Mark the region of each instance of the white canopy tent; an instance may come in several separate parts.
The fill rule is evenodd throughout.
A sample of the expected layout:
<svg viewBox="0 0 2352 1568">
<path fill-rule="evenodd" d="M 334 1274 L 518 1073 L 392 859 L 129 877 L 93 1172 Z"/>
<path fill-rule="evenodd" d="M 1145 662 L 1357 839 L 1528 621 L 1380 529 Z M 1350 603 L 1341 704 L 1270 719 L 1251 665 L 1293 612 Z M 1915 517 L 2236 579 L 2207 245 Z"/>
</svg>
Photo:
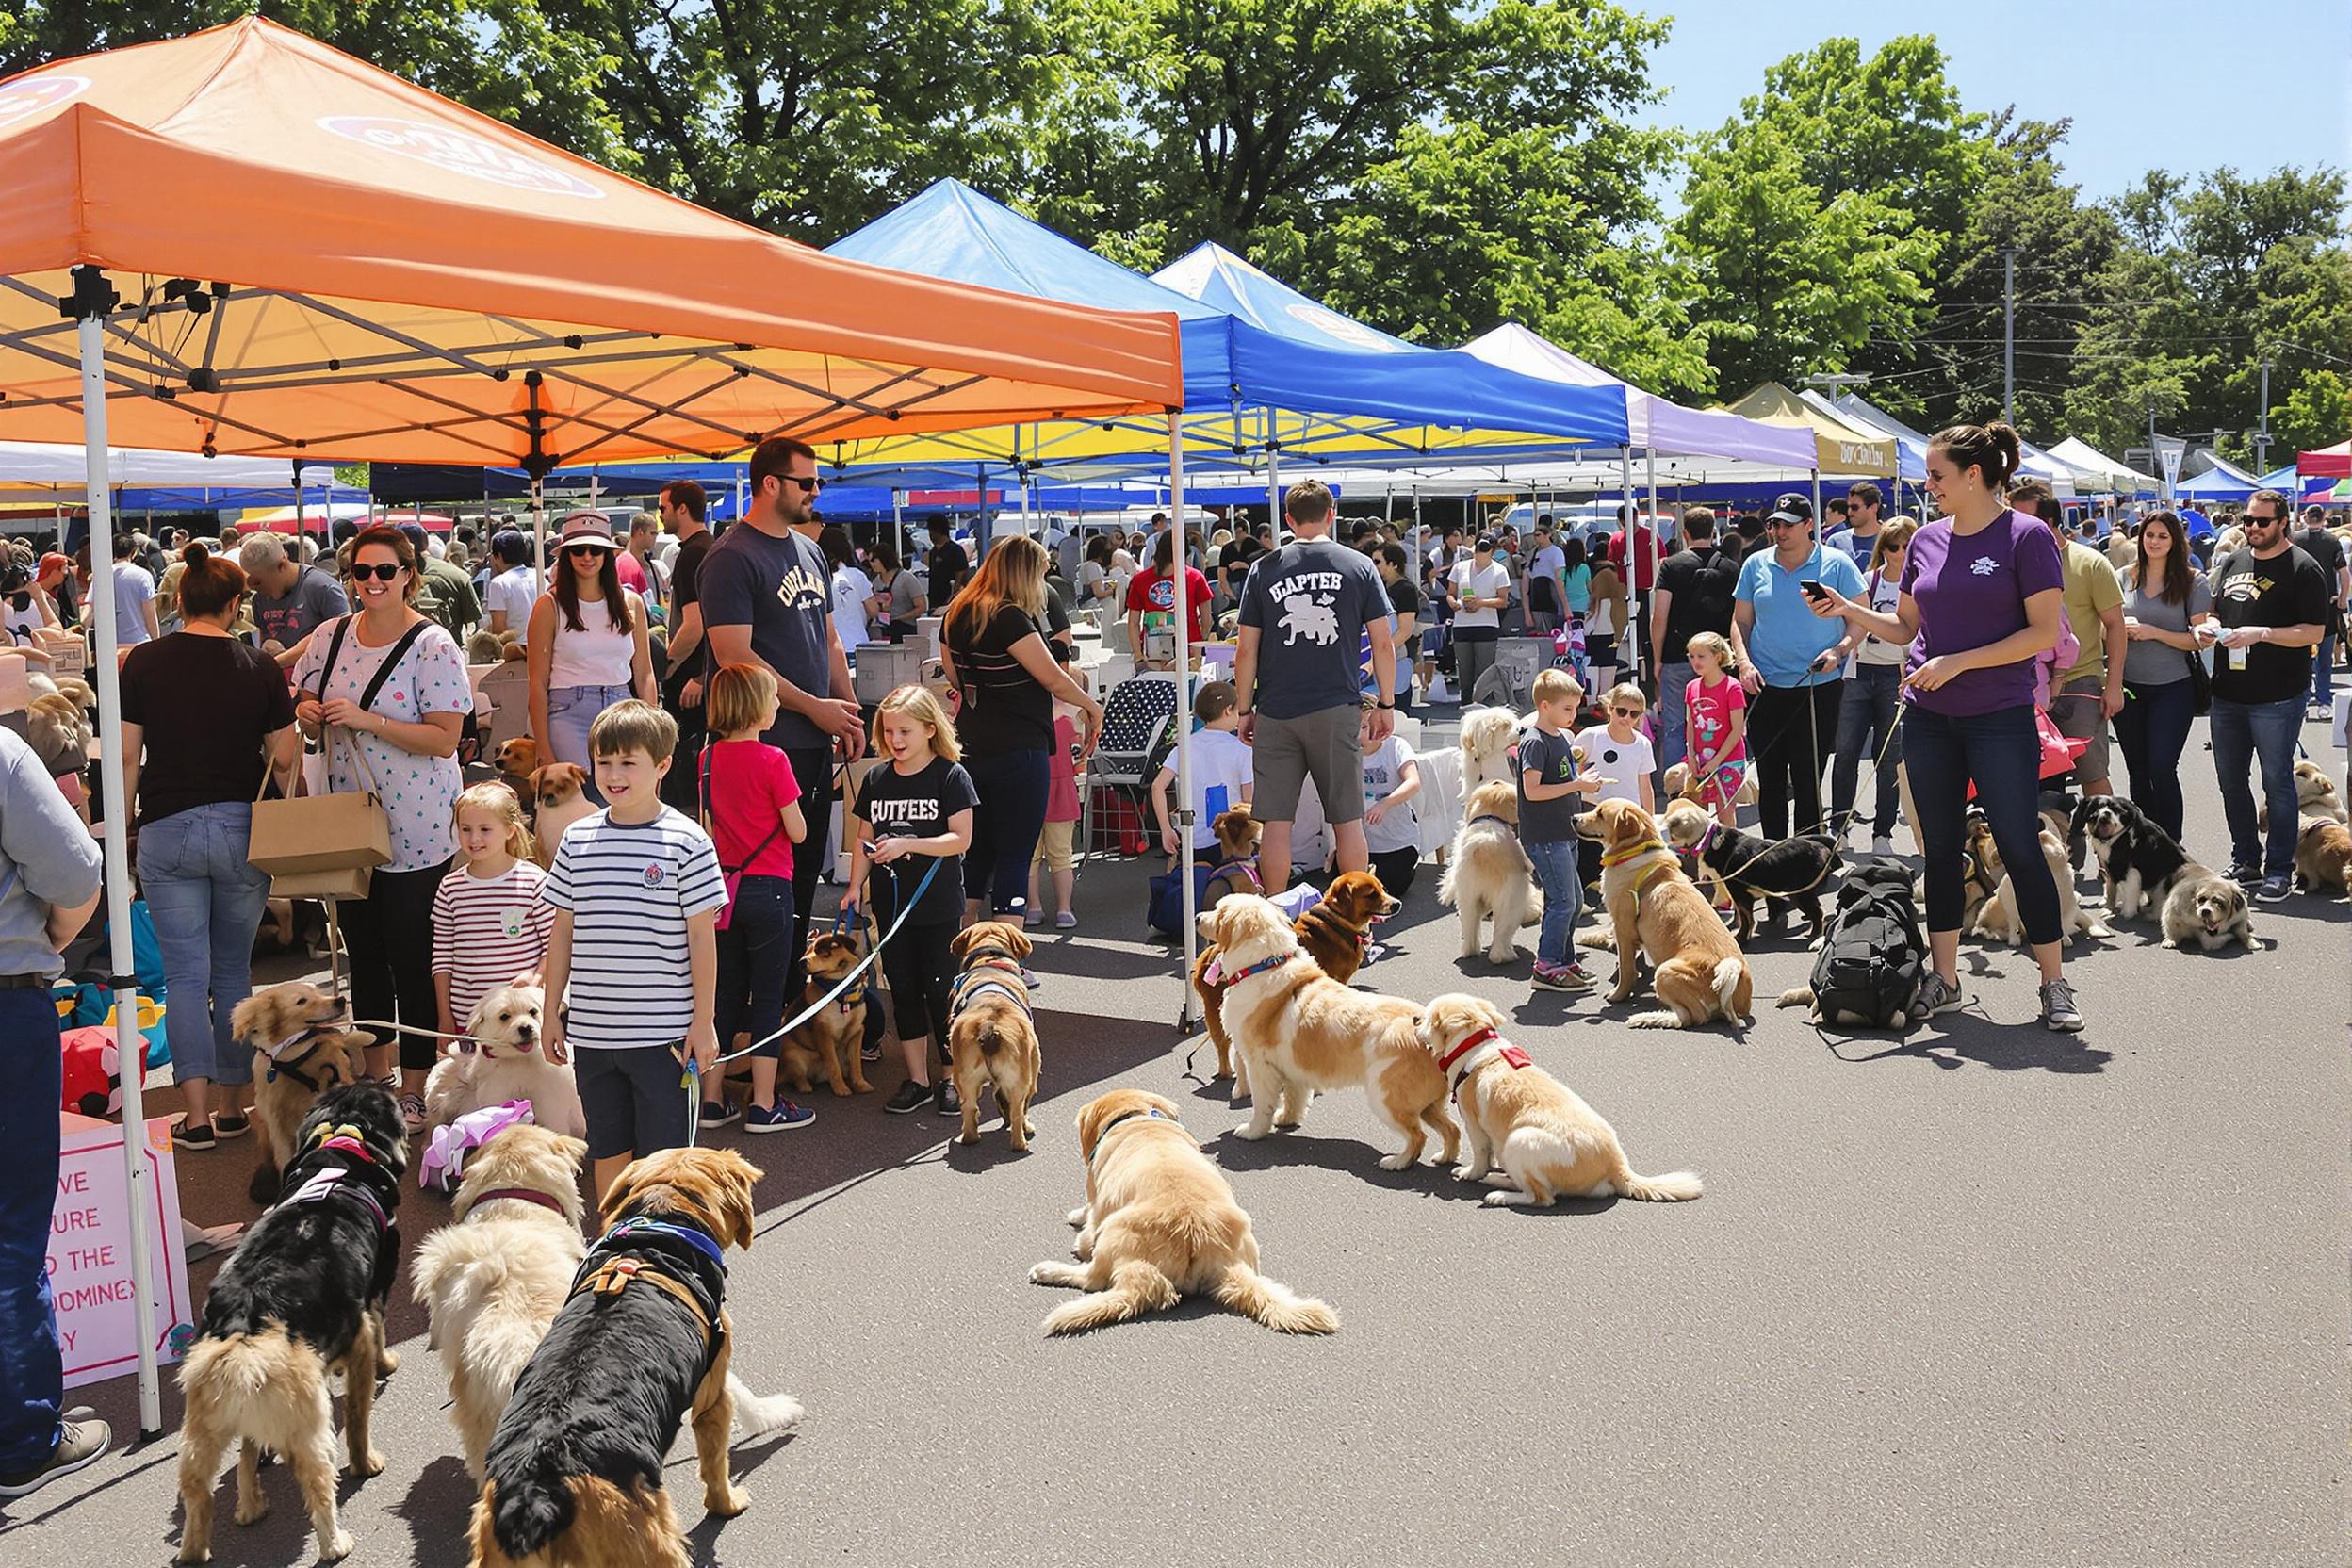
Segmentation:
<svg viewBox="0 0 2352 1568">
<path fill-rule="evenodd" d="M 2077 472 L 2080 487 L 2096 492 L 2139 493 L 2159 494 L 2162 483 L 2152 476 L 2133 470 L 2109 458 L 2079 438 L 2067 437 L 2046 449 L 2048 455 Z"/>
</svg>

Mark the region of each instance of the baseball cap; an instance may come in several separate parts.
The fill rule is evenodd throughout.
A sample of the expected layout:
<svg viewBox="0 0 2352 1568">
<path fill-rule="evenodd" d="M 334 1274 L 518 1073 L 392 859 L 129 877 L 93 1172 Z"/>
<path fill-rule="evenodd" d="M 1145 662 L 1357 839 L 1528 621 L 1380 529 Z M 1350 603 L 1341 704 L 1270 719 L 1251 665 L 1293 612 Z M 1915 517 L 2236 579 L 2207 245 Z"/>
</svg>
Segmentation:
<svg viewBox="0 0 2352 1568">
<path fill-rule="evenodd" d="M 1814 520 L 1814 512 L 1808 498 L 1797 493 L 1787 493 L 1777 498 L 1766 521 L 1777 523 L 1788 522 L 1809 523 Z"/>
</svg>

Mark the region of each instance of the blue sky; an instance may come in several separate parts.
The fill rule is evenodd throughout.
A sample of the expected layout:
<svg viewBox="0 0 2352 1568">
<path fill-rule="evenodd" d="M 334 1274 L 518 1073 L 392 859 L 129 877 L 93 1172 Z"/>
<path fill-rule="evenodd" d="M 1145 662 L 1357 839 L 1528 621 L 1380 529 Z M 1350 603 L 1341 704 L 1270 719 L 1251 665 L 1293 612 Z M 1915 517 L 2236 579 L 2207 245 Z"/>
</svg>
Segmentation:
<svg viewBox="0 0 2352 1568">
<path fill-rule="evenodd" d="M 1653 57 L 1653 80 L 1671 92 L 1647 117 L 1658 123 L 1711 131 L 1734 114 L 1742 97 L 1758 92 L 1765 67 L 1832 36 L 1858 36 L 1866 55 L 1895 35 L 1936 34 L 1967 107 L 1990 112 L 2012 103 L 2032 119 L 2074 119 L 2065 161 L 2089 199 L 2115 195 L 2154 166 L 2190 174 L 2227 164 L 2256 174 L 2285 165 L 2352 168 L 2352 0 L 2137 0 L 2132 4 L 2078 0 L 1881 0 L 1871 5 L 1809 0 L 1625 0 L 1636 9 L 1674 19 L 1671 42 Z"/>
</svg>

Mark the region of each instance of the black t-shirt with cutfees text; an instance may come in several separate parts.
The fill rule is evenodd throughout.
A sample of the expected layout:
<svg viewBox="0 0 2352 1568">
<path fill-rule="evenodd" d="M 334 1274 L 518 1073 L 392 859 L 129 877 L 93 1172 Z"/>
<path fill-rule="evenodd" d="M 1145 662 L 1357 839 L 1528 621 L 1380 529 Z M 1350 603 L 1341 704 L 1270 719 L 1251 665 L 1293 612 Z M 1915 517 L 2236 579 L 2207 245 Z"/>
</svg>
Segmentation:
<svg viewBox="0 0 2352 1568">
<path fill-rule="evenodd" d="M 867 771 L 851 814 L 871 826 L 873 839 L 935 837 L 948 831 L 956 813 L 976 808 L 979 800 L 971 777 L 961 765 L 935 757 L 927 766 L 913 775 L 901 775 L 890 760 Z M 918 852 L 886 866 L 874 867 L 869 877 L 869 906 L 885 930 L 897 916 L 897 889 L 903 887 L 909 894 L 936 859 L 938 869 L 909 922 L 925 925 L 960 920 L 965 903 L 960 856 L 932 857 Z"/>
</svg>

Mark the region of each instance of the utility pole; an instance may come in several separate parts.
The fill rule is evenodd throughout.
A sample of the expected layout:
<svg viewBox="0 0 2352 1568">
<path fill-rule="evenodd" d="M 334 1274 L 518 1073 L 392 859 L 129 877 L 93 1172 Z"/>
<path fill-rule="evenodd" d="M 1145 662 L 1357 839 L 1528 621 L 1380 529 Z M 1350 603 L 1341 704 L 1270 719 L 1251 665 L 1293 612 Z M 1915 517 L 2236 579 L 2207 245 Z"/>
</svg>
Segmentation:
<svg viewBox="0 0 2352 1568">
<path fill-rule="evenodd" d="M 2256 469 L 2258 477 L 2268 472 L 2267 450 L 2271 441 L 2268 432 L 2269 378 L 2273 361 L 2265 356 L 2260 363 L 2261 381 L 2260 402 L 2258 413 L 2258 429 L 2253 441 L 2256 456 Z"/>
<path fill-rule="evenodd" d="M 2014 425 L 2015 355 L 2015 267 L 2016 252 L 2013 246 L 2004 250 L 2004 373 L 2003 421 Z"/>
</svg>

